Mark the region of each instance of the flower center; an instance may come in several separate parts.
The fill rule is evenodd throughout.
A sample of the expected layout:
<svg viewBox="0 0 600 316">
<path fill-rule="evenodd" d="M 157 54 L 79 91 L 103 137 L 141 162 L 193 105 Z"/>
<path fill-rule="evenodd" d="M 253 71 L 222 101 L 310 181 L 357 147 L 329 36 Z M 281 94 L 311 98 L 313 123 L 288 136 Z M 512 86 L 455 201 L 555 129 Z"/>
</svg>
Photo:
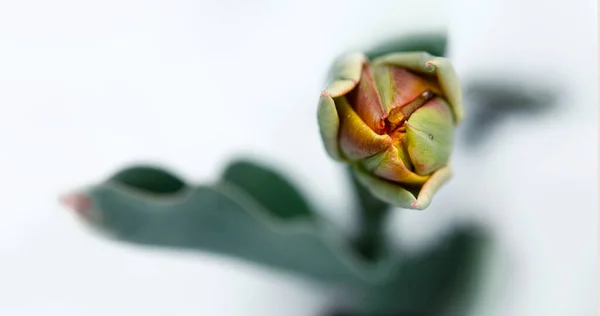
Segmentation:
<svg viewBox="0 0 600 316">
<path fill-rule="evenodd" d="M 428 90 L 424 92 L 412 101 L 400 107 L 393 109 L 385 120 L 385 127 L 384 131 L 389 135 L 395 140 L 400 136 L 399 133 L 405 133 L 406 129 L 405 122 L 409 119 L 411 114 L 435 96 L 433 92 Z"/>
</svg>

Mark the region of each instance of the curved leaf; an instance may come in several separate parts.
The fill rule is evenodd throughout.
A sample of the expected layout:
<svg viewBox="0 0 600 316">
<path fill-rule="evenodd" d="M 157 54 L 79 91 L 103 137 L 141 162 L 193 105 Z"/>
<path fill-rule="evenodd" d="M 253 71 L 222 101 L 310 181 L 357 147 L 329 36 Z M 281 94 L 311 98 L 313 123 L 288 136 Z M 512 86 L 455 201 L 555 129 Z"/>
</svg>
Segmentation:
<svg viewBox="0 0 600 316">
<path fill-rule="evenodd" d="M 310 218 L 314 215 L 308 203 L 305 199 L 295 187 L 281 175 L 258 164 L 247 161 L 238 161 L 229 164 L 223 173 L 221 177 L 223 181 L 236 185 L 247 193 L 264 207 L 268 211 L 273 212 L 274 215 L 283 219 L 302 218 Z"/>
<path fill-rule="evenodd" d="M 557 109 L 557 100 L 561 98 L 560 89 L 556 88 L 557 84 L 545 86 L 537 86 L 529 82 L 536 82 L 535 78 L 520 79 L 518 82 L 496 79 L 479 78 L 467 84 L 466 99 L 469 113 L 469 119 L 465 127 L 463 135 L 466 145 L 470 148 L 476 148 L 486 142 L 508 119 L 516 117 L 533 117 L 545 115 Z"/>
<path fill-rule="evenodd" d="M 91 202 L 91 209 L 79 213 L 88 224 L 119 241 L 148 246 L 193 251 L 204 251 L 238 258 L 291 273 L 307 276 L 317 281 L 351 285 L 361 285 L 384 282 L 389 272 L 389 261 L 383 260 L 373 263 L 366 263 L 349 248 L 343 236 L 311 210 L 305 200 L 284 178 L 272 171 L 247 162 L 238 162 L 230 166 L 224 173 L 224 180 L 215 185 L 192 187 L 166 172 L 156 168 L 136 167 L 122 171 L 105 182 L 91 187 L 84 194 Z M 165 179 L 169 185 L 158 185 L 156 179 Z M 165 188 L 176 188 L 175 183 L 184 184 L 176 191 Z M 177 194 L 154 194 L 168 192 Z"/>
<path fill-rule="evenodd" d="M 141 165 L 123 169 L 110 177 L 109 181 L 117 182 L 127 186 L 133 187 L 139 190 L 146 191 L 156 194 L 170 194 L 177 193 L 185 187 L 185 183 L 177 177 L 164 170 L 151 166 L 145 166 Z"/>
<path fill-rule="evenodd" d="M 438 244 L 419 254 L 406 259 L 396 274 L 392 276 L 389 284 L 366 289 L 364 298 L 358 301 L 357 313 L 352 315 L 387 315 L 393 313 L 397 315 L 421 315 L 426 316 L 449 315 L 461 316 L 466 315 L 474 296 L 476 288 L 476 277 L 480 275 L 480 264 L 486 248 L 490 241 L 489 236 L 477 227 L 463 226 L 456 228 Z"/>
</svg>

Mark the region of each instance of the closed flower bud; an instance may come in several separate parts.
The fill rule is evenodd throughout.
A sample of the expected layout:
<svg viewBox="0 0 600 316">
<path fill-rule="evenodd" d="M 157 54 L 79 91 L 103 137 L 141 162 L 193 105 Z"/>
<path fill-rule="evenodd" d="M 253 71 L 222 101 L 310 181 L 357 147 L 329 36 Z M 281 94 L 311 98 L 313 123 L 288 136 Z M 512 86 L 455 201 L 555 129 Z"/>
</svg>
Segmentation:
<svg viewBox="0 0 600 316">
<path fill-rule="evenodd" d="M 428 206 L 436 189 L 450 177 L 449 159 L 452 151 L 454 128 L 463 119 L 462 96 L 457 77 L 451 64 L 447 59 L 419 52 L 389 54 L 370 61 L 361 53 L 348 54 L 339 59 L 334 65 L 328 86 L 321 94 L 318 109 L 318 118 L 321 136 L 328 154 L 336 160 L 350 164 L 361 183 L 380 199 L 398 207 L 423 209 Z"/>
</svg>

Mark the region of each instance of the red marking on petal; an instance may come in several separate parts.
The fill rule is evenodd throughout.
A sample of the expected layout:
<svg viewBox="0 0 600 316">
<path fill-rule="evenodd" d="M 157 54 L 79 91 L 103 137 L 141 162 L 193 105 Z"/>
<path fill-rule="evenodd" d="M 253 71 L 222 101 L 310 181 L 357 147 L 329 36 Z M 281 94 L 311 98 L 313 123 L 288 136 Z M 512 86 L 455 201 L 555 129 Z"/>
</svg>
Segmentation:
<svg viewBox="0 0 600 316">
<path fill-rule="evenodd" d="M 383 130 L 385 126 L 384 120 L 385 116 L 380 97 L 375 85 L 370 68 L 365 66 L 362 73 L 361 78 L 356 88 L 349 94 L 348 99 L 353 108 L 360 118 L 374 131 L 378 134 L 383 134 Z"/>
<path fill-rule="evenodd" d="M 403 68 L 397 67 L 391 67 L 391 71 L 393 86 L 393 94 L 391 102 L 387 107 L 391 110 L 405 106 L 418 98 L 428 91 L 432 92 L 439 93 L 439 89 L 431 83 L 423 78 Z"/>
</svg>

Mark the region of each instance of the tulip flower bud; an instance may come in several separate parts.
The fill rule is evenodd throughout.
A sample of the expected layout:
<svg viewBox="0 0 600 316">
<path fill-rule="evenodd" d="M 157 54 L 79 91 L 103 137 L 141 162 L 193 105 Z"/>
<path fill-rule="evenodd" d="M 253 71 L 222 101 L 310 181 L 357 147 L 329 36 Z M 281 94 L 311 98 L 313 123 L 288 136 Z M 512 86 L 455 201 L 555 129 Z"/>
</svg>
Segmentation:
<svg viewBox="0 0 600 316">
<path fill-rule="evenodd" d="M 434 193 L 450 176 L 449 160 L 452 149 L 454 128 L 463 119 L 462 96 L 457 77 L 451 64 L 447 59 L 433 56 L 423 52 L 388 54 L 370 61 L 361 53 L 348 54 L 335 62 L 329 84 L 321 94 L 318 109 L 318 119 L 321 136 L 328 154 L 334 159 L 351 165 L 358 178 L 376 197 L 395 206 L 422 210 L 428 206 Z"/>
</svg>

